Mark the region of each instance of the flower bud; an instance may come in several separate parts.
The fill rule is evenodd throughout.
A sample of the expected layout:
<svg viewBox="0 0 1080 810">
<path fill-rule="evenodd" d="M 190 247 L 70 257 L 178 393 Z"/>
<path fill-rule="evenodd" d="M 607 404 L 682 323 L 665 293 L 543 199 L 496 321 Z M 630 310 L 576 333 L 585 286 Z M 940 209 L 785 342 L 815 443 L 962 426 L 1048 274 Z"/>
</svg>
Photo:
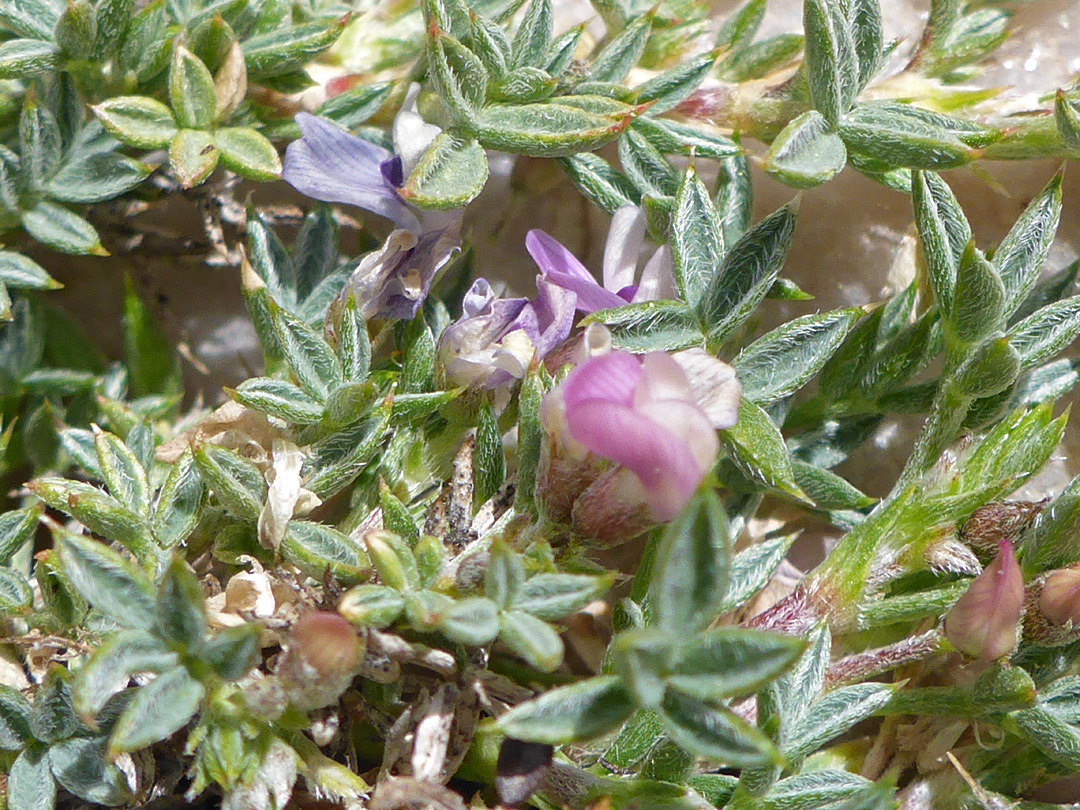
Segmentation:
<svg viewBox="0 0 1080 810">
<path fill-rule="evenodd" d="M 286 649 L 277 673 L 292 704 L 304 711 L 334 704 L 351 682 L 364 651 L 364 645 L 351 625 L 336 613 L 314 612 L 301 617 L 290 631 L 285 645 Z"/>
<path fill-rule="evenodd" d="M 1044 500 L 1035 502 L 1029 501 L 1010 501 L 987 504 L 976 509 L 963 525 L 959 533 L 960 539 L 970 546 L 983 561 L 990 559 L 996 552 L 1002 540 L 1014 541 L 1029 527 L 1048 502 Z"/>
<path fill-rule="evenodd" d="M 1024 620 L 1024 636 L 1037 643 L 1047 646 L 1059 646 L 1070 643 L 1080 638 L 1080 565 L 1046 573 L 1032 582 L 1027 589 L 1026 608 Z"/>
<path fill-rule="evenodd" d="M 959 650 L 971 657 L 984 661 L 992 661 L 1010 653 L 1018 643 L 1017 627 L 1022 615 L 1025 597 L 1023 578 L 1011 542 L 1002 540 L 995 558 L 971 584 L 966 592 L 947 613 L 944 626 L 946 638 Z"/>
</svg>

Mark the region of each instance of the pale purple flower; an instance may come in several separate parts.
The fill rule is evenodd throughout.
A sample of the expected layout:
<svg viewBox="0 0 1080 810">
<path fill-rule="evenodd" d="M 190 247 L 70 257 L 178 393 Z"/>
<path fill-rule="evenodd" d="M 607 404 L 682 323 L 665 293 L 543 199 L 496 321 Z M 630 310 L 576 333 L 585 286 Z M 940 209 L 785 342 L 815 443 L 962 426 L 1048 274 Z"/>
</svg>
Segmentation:
<svg viewBox="0 0 1080 810">
<path fill-rule="evenodd" d="M 399 194 L 399 188 L 441 129 L 424 122 L 415 108 L 419 85 L 412 86 L 392 127 L 395 152 L 354 136 L 327 120 L 303 112 L 295 116 L 303 137 L 287 146 L 282 177 L 303 194 L 321 201 L 353 205 L 391 220 L 396 226 L 381 248 L 364 257 L 341 295 L 353 294 L 364 318 L 379 317 L 409 319 L 415 316 L 435 276 L 459 248 L 461 211 L 433 212 L 414 210 Z"/>
<path fill-rule="evenodd" d="M 485 279 L 477 279 L 464 297 L 462 316 L 445 329 L 440 339 L 439 357 L 448 383 L 456 386 L 493 389 L 523 378 L 532 361 L 541 359 L 569 335 L 574 315 L 574 302 L 572 293 L 537 277 L 538 295 L 533 301 L 523 298 L 499 299 Z"/>
<path fill-rule="evenodd" d="M 944 625 L 945 636 L 956 648 L 971 657 L 984 661 L 992 661 L 1009 654 L 1015 649 L 1018 639 L 1018 625 L 1022 617 L 1025 599 L 1025 590 L 1023 576 L 1010 541 L 1004 539 L 999 542 L 998 555 L 969 586 L 967 590 L 946 614 Z"/>
<path fill-rule="evenodd" d="M 613 216 L 606 243 L 603 264 L 603 284 L 598 283 L 592 274 L 566 247 L 542 230 L 531 230 L 526 237 L 526 247 L 546 279 L 576 295 L 576 309 L 584 313 L 645 301 L 677 297 L 672 271 L 670 252 L 666 246 L 657 249 L 648 260 L 638 278 L 637 269 L 645 245 L 646 217 L 640 208 L 628 205 L 619 208 Z"/>
<path fill-rule="evenodd" d="M 542 403 L 541 417 L 548 439 L 543 448 L 538 479 L 538 495 L 548 518 L 571 525 L 580 535 L 612 544 L 627 540 L 652 525 L 671 520 L 682 509 L 716 461 L 720 449 L 716 430 L 734 425 L 741 388 L 729 366 L 709 357 L 716 369 L 705 372 L 703 378 L 727 381 L 704 392 L 695 392 L 689 375 L 677 358 L 660 351 L 640 357 L 621 351 L 611 351 L 585 359 Z M 725 417 L 717 425 L 709 412 Z M 695 356 L 692 363 L 700 368 L 703 361 Z"/>
</svg>

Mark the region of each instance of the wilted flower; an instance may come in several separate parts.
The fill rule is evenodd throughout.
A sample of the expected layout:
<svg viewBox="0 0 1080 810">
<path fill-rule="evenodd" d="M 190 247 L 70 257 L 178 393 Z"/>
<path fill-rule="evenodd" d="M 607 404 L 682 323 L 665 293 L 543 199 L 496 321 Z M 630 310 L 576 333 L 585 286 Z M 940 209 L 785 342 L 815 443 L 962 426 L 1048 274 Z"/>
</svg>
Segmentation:
<svg viewBox="0 0 1080 810">
<path fill-rule="evenodd" d="M 524 298 L 499 299 L 485 279 L 477 279 L 464 297 L 462 317 L 445 329 L 440 339 L 439 356 L 446 379 L 452 385 L 487 389 L 496 388 L 523 377 L 533 359 L 541 359 L 556 345 L 567 338 L 572 326 L 574 309 L 573 294 L 538 277 L 538 296 L 531 302 Z"/>
<path fill-rule="evenodd" d="M 1001 539 L 997 556 L 970 585 L 965 593 L 947 613 L 944 626 L 946 638 L 958 649 L 971 657 L 985 661 L 995 660 L 1010 653 L 1017 645 L 1017 628 L 1022 616 L 1025 596 L 1023 577 L 1015 556 L 1012 543 Z"/>
<path fill-rule="evenodd" d="M 357 206 L 391 220 L 396 226 L 381 248 L 363 257 L 342 294 L 354 294 L 362 316 L 411 319 L 419 308 L 435 276 L 459 247 L 461 212 L 425 212 L 412 208 L 398 191 L 440 129 L 424 122 L 415 109 L 419 86 L 413 84 L 392 126 L 395 153 L 349 133 L 327 120 L 303 112 L 295 117 L 303 136 L 287 148 L 283 166 L 283 178 L 301 192 L 314 199 Z"/>
<path fill-rule="evenodd" d="M 304 711 L 334 704 L 350 683 L 364 652 L 364 646 L 351 625 L 337 613 L 313 612 L 300 618 L 290 631 L 286 643 L 286 649 L 277 673 L 290 703 Z"/>
<path fill-rule="evenodd" d="M 526 238 L 526 247 L 546 280 L 574 293 L 578 310 L 587 313 L 637 302 L 678 297 L 672 274 L 672 263 L 669 249 L 665 246 L 657 249 L 646 263 L 636 284 L 637 268 L 645 243 L 646 217 L 640 207 L 628 205 L 618 208 L 612 219 L 605 247 L 603 266 L 603 285 L 599 284 L 586 267 L 564 246 L 544 231 L 531 229 Z"/>
<path fill-rule="evenodd" d="M 707 395 L 693 390 L 689 374 L 675 357 L 659 351 L 640 357 L 619 350 L 588 358 L 542 401 L 541 418 L 548 437 L 543 447 L 538 476 L 538 496 L 549 519 L 570 524 L 578 534 L 612 544 L 631 538 L 651 525 L 671 520 L 684 506 L 717 459 L 720 445 L 715 431 L 735 424 L 741 388 L 729 366 L 709 357 L 711 382 L 725 377 L 724 385 L 709 384 Z M 695 354 L 689 358 L 695 376 L 701 376 L 702 358 Z"/>
<path fill-rule="evenodd" d="M 1045 507 L 1048 501 L 1010 501 L 991 503 L 980 507 L 973 512 L 961 528 L 960 538 L 971 547 L 985 560 L 994 554 L 1001 540 L 1017 538 L 1028 528 Z"/>
</svg>

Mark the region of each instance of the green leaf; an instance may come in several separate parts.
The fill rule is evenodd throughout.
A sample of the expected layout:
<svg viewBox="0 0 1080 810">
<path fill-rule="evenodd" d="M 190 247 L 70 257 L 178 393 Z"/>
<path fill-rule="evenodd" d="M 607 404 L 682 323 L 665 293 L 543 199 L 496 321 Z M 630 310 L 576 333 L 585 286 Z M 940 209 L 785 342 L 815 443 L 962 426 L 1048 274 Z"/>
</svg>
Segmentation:
<svg viewBox="0 0 1080 810">
<path fill-rule="evenodd" d="M 795 482 L 790 455 L 780 431 L 768 415 L 761 407 L 744 397 L 740 404 L 738 422 L 731 429 L 720 431 L 721 439 L 736 466 L 750 479 L 798 499 L 804 499 L 805 495 Z"/>
<path fill-rule="evenodd" d="M 781 719 L 783 724 L 790 727 L 799 721 L 805 714 L 814 699 L 822 689 L 831 654 L 831 635 L 827 623 L 822 622 L 808 633 L 809 645 L 795 666 L 781 677 L 777 684 L 776 692 L 779 697 Z"/>
<path fill-rule="evenodd" d="M 332 349 L 316 331 L 283 308 L 271 303 L 271 312 L 275 334 L 282 348 L 285 360 L 297 381 L 307 393 L 320 402 L 325 402 L 330 392 L 344 381 L 344 373 L 340 361 Z"/>
<path fill-rule="evenodd" d="M 168 83 L 168 89 L 170 105 L 180 127 L 201 130 L 209 129 L 214 122 L 216 101 L 213 76 L 201 60 L 182 45 L 175 45 L 173 52 Z"/>
<path fill-rule="evenodd" d="M 627 178 L 599 156 L 589 153 L 582 153 L 559 159 L 559 163 L 574 184 L 582 194 L 608 214 L 613 214 L 621 206 L 636 204 L 637 193 Z"/>
<path fill-rule="evenodd" d="M 52 199 L 64 202 L 86 204 L 99 202 L 117 197 L 135 187 L 152 172 L 153 167 L 139 162 L 115 152 L 101 152 L 82 156 L 75 155 L 67 160 L 45 185 L 45 189 Z"/>
<path fill-rule="evenodd" d="M 442 132 L 436 138 L 408 177 L 400 193 L 403 198 L 420 208 L 431 209 L 453 209 L 462 207 L 472 200 L 481 192 L 488 178 L 488 166 L 486 154 L 476 138 L 461 138 L 449 132 Z"/>
<path fill-rule="evenodd" d="M 793 470 L 796 483 L 817 508 L 827 510 L 855 510 L 864 508 L 874 503 L 874 499 L 868 497 L 843 478 L 828 470 L 796 459 L 793 463 Z"/>
<path fill-rule="evenodd" d="M 645 48 L 652 27 L 652 14 L 643 14 L 636 17 L 595 56 L 589 70 L 589 77 L 592 81 L 607 82 L 621 82 L 639 61 Z"/>
<path fill-rule="evenodd" d="M 267 138 L 250 127 L 227 127 L 216 130 L 213 134 L 213 143 L 220 152 L 220 161 L 230 170 L 246 178 L 261 181 L 271 181 L 281 177 L 281 162 L 276 150 Z"/>
<path fill-rule="evenodd" d="M 1080 111 L 1076 101 L 1069 99 L 1063 90 L 1058 89 L 1055 99 L 1054 114 L 1058 132 L 1067 147 L 1073 150 L 1080 150 Z M 0 75 L 2 75 L 2 68 L 0 68 Z"/>
<path fill-rule="evenodd" d="M 19 116 L 18 130 L 20 154 L 20 182 L 24 183 L 32 191 L 39 191 L 58 166 L 61 158 L 62 148 L 61 134 L 57 121 L 51 112 L 31 97 L 28 97 Z"/>
<path fill-rule="evenodd" d="M 355 624 L 384 629 L 398 619 L 404 609 L 404 598 L 398 589 L 380 585 L 360 585 L 347 592 L 339 604 L 339 612 L 349 621 Z"/>
<path fill-rule="evenodd" d="M 436 89 L 454 120 L 464 125 L 473 125 L 477 115 L 483 106 L 487 91 L 488 76 L 483 64 L 475 54 L 455 38 L 434 27 L 429 33 L 427 50 L 429 75 Z"/>
<path fill-rule="evenodd" d="M 786 555 L 797 535 L 789 535 L 755 543 L 737 554 L 731 560 L 726 591 L 719 609 L 721 615 L 742 606 L 769 582 Z"/>
<path fill-rule="evenodd" d="M 167 106 L 151 98 L 140 96 L 121 96 L 106 100 L 92 108 L 95 114 L 109 133 L 123 142 L 140 148 L 151 149 L 161 148 L 167 145 L 177 133 L 177 126 L 172 113 Z"/>
<path fill-rule="evenodd" d="M 117 500 L 96 487 L 78 481 L 56 478 L 42 478 L 29 483 L 28 488 L 38 497 L 53 508 L 69 514 L 96 534 L 121 542 L 140 557 L 149 553 L 151 549 L 146 536 L 146 522 L 143 516 L 129 509 Z"/>
<path fill-rule="evenodd" d="M 178 181 L 183 188 L 191 188 L 205 181 L 216 167 L 220 156 L 220 151 L 215 144 L 213 135 L 207 131 L 185 128 L 178 131 L 171 141 L 169 148 L 170 165 Z"/>
<path fill-rule="evenodd" d="M 665 531 L 657 557 L 650 594 L 654 617 L 659 627 L 673 633 L 687 633 L 703 628 L 715 618 L 726 588 L 730 551 L 727 520 L 716 492 L 708 488 L 698 492 Z"/>
<path fill-rule="evenodd" d="M 1009 341 L 1019 354 L 1021 371 L 1032 369 L 1053 358 L 1080 335 L 1080 295 L 1049 304 L 1018 323 L 1010 331 Z"/>
<path fill-rule="evenodd" d="M 691 307 L 698 307 L 711 284 L 715 282 L 725 251 L 719 220 L 707 190 L 691 165 L 686 171 L 676 197 L 676 207 L 671 226 L 671 242 L 675 279 L 683 299 Z"/>
<path fill-rule="evenodd" d="M 681 693 L 708 702 L 754 693 L 774 679 L 797 660 L 807 645 L 804 640 L 781 634 L 738 628 L 716 628 L 694 637 L 678 647 L 665 681 Z"/>
<path fill-rule="evenodd" d="M 852 75 L 858 68 L 851 63 L 854 54 L 850 49 L 850 34 L 831 11 L 834 4 L 827 0 L 806 0 L 803 6 L 804 18 L 806 74 L 811 101 L 814 107 L 831 127 L 835 127 L 851 102 L 851 95 L 846 89 L 857 77 Z M 845 48 L 845 35 L 848 41 Z"/>
<path fill-rule="evenodd" d="M 146 472 L 133 452 L 115 435 L 96 429 L 94 443 L 99 469 L 111 494 L 135 514 L 148 515 L 150 502 L 150 492 Z"/>
<path fill-rule="evenodd" d="M 204 444 L 194 450 L 194 458 L 199 474 L 218 502 L 241 520 L 254 524 L 259 517 L 266 495 L 266 485 L 262 474 L 254 464 L 231 450 L 210 444 Z"/>
<path fill-rule="evenodd" d="M 796 188 L 810 188 L 827 182 L 844 168 L 847 158 L 847 152 L 843 140 L 831 129 L 827 120 L 816 110 L 810 110 L 791 121 L 772 142 L 764 158 L 763 168 L 783 183 Z"/>
<path fill-rule="evenodd" d="M 1007 389 L 1018 377 L 1020 366 L 1020 358 L 1016 349 L 1010 345 L 1008 338 L 988 340 L 979 346 L 957 370 L 952 382 L 956 385 L 957 389 L 972 397 L 988 397 Z"/>
<path fill-rule="evenodd" d="M 244 381 L 234 391 L 226 391 L 232 399 L 250 408 L 282 419 L 293 424 L 317 424 L 323 417 L 325 409 L 323 404 L 292 383 L 274 378 L 254 377 Z"/>
<path fill-rule="evenodd" d="M 109 740 L 109 750 L 111 754 L 134 751 L 144 748 L 168 737 L 185 726 L 198 709 L 204 694 L 204 686 L 191 677 L 185 668 L 177 667 L 161 674 L 148 684 L 139 688 L 117 721 Z"/>
<path fill-rule="evenodd" d="M 767 294 L 783 266 L 790 248 L 795 222 L 797 206 L 789 204 L 765 218 L 745 234 L 735 245 L 730 247 L 718 272 L 713 274 L 699 308 L 710 346 L 719 346 L 733 334 L 754 311 Z"/>
<path fill-rule="evenodd" d="M 511 47 L 512 57 L 510 63 L 511 69 L 525 66 L 542 67 L 548 52 L 553 30 L 553 13 L 550 0 L 531 0 L 523 18 L 514 36 Z"/>
<path fill-rule="evenodd" d="M 650 142 L 632 128 L 625 131 L 618 141 L 620 163 L 622 168 L 641 194 L 657 197 L 674 197 L 679 187 L 679 178 L 674 168 Z"/>
<path fill-rule="evenodd" d="M 1036 284 L 1057 230 L 1062 208 L 1062 175 L 1060 171 L 1032 201 L 994 252 L 992 262 L 1005 288 L 1005 316 L 1012 314 L 1025 300 Z"/>
<path fill-rule="evenodd" d="M 49 0 L 4 0 L 0 5 L 0 25 L 19 36 L 42 40 L 50 40 L 62 9 L 60 5 Z"/>
<path fill-rule="evenodd" d="M 785 398 L 801 388 L 818 372 L 836 351 L 863 312 L 862 308 L 849 308 L 794 319 L 766 334 L 740 352 L 733 363 L 743 387 L 743 396 L 759 404 L 766 404 Z"/>
<path fill-rule="evenodd" d="M 973 343 L 1002 328 L 1005 302 L 1005 291 L 1002 282 L 994 268 L 975 247 L 973 241 L 966 247 L 958 265 L 953 305 L 948 317 L 952 332 L 956 339 L 966 343 Z"/>
<path fill-rule="evenodd" d="M 281 545 L 281 552 L 285 558 L 310 576 L 320 580 L 327 571 L 345 585 L 351 585 L 367 580 L 372 569 L 367 555 L 358 543 L 347 535 L 328 526 L 308 521 L 292 520 L 289 524 L 287 534 Z"/>
<path fill-rule="evenodd" d="M 38 241 L 58 251 L 69 254 L 102 256 L 108 254 L 102 246 L 97 232 L 89 222 L 65 208 L 43 199 L 34 208 L 21 212 L 21 222 L 26 231 Z"/>
<path fill-rule="evenodd" d="M 960 259 L 971 238 L 970 227 L 950 188 L 938 175 L 925 172 L 915 172 L 912 179 L 912 193 L 917 231 L 935 300 L 942 312 L 951 311 L 957 272 Z"/>
<path fill-rule="evenodd" d="M 31 730 L 37 740 L 50 744 L 69 737 L 79 730 L 81 724 L 76 716 L 72 703 L 70 683 L 71 676 L 62 665 L 53 664 L 48 671 L 37 692 L 31 720 Z"/>
<path fill-rule="evenodd" d="M 14 554 L 18 552 L 34 534 L 45 506 L 37 504 L 29 508 L 8 511 L 0 515 L 0 565 L 6 564 Z"/>
<path fill-rule="evenodd" d="M 362 382 L 367 379 L 370 369 L 372 349 L 366 322 L 360 315 L 355 297 L 349 293 L 343 308 L 337 336 L 337 352 L 341 360 L 345 379 L 350 382 Z"/>
<path fill-rule="evenodd" d="M 499 639 L 514 653 L 531 666 L 542 672 L 554 672 L 563 661 L 564 647 L 558 632 L 545 622 L 528 613 L 517 610 L 510 610 L 499 613 Z"/>
<path fill-rule="evenodd" d="M 827 807 L 833 810 L 854 810 L 838 803 L 857 795 L 873 785 L 870 781 L 856 774 L 841 770 L 816 770 L 789 777 L 779 781 L 768 790 L 767 799 L 769 810 L 800 810 L 800 808 L 822 808 Z"/>
<path fill-rule="evenodd" d="M 154 394 L 171 395 L 179 392 L 181 386 L 179 360 L 172 342 L 163 334 L 130 280 L 126 278 L 125 285 L 123 327 L 125 358 L 133 394 L 143 396 Z"/>
<path fill-rule="evenodd" d="M 100 736 L 90 737 L 77 737 L 59 742 L 50 748 L 49 757 L 52 774 L 60 785 L 84 801 L 99 805 L 118 806 L 127 803 L 133 798 L 124 772 L 107 758 L 105 748 L 106 739 Z"/>
<path fill-rule="evenodd" d="M 51 42 L 37 39 L 12 39 L 0 44 L 0 79 L 24 79 L 52 70 L 60 54 Z"/>
<path fill-rule="evenodd" d="M 25 697 L 17 690 L 10 686 L 0 684 L 0 750 L 11 751 L 16 751 L 21 749 L 32 742 L 31 719 L 32 707 Z"/>
<path fill-rule="evenodd" d="M 283 75 L 307 66 L 319 55 L 334 43 L 350 19 L 349 14 L 341 17 L 279 27 L 247 38 L 242 45 L 249 78 L 255 79 Z"/>
<path fill-rule="evenodd" d="M 694 58 L 658 75 L 635 88 L 635 100 L 639 103 L 651 103 L 648 116 L 657 116 L 672 109 L 690 96 L 706 77 L 716 61 L 717 52 L 710 52 Z"/>
<path fill-rule="evenodd" d="M 844 116 L 838 131 L 848 149 L 888 165 L 928 170 L 939 170 L 957 167 L 970 162 L 977 154 L 972 145 L 984 142 L 986 130 L 968 128 L 965 122 L 905 104 L 889 102 L 869 102 L 858 105 Z"/>
<path fill-rule="evenodd" d="M 671 351 L 702 345 L 704 340 L 700 325 L 693 311 L 684 302 L 662 300 L 640 302 L 614 308 L 596 311 L 585 318 L 582 324 L 603 323 L 611 333 L 613 347 L 632 352 L 644 352 L 660 350 Z"/>
<path fill-rule="evenodd" d="M 389 82 L 370 83 L 365 82 L 328 99 L 318 108 L 317 115 L 325 117 L 350 130 L 365 122 L 375 114 L 390 97 L 394 85 Z"/>
<path fill-rule="evenodd" d="M 117 552 L 93 540 L 54 529 L 63 571 L 72 585 L 91 605 L 122 626 L 135 629 L 148 630 L 153 622 L 154 612 L 153 587 L 143 574 Z"/>
<path fill-rule="evenodd" d="M 511 709 L 496 720 L 496 727 L 510 738 L 544 744 L 559 745 L 591 739 L 614 729 L 630 716 L 633 708 L 630 696 L 616 676 L 601 676 L 587 679 L 571 685 L 552 689 Z"/>
<path fill-rule="evenodd" d="M 724 707 L 713 708 L 670 687 L 665 692 L 663 702 L 657 711 L 668 733 L 676 744 L 692 754 L 739 768 L 754 768 L 780 764 L 780 758 L 773 745 L 763 733 L 745 723 Z"/>
<path fill-rule="evenodd" d="M 581 574 L 541 573 L 531 577 L 512 592 L 509 601 L 514 610 L 525 612 L 545 621 L 558 621 L 580 610 L 603 595 L 612 586 L 612 579 L 607 576 L 597 576 Z"/>
<path fill-rule="evenodd" d="M 470 646 L 480 646 L 490 643 L 499 632 L 499 620 L 498 609 L 491 600 L 481 597 L 472 597 L 457 600 L 443 612 L 438 627 L 439 631 L 453 641 Z"/>
<path fill-rule="evenodd" d="M 751 42 L 758 30 L 764 17 L 767 0 L 749 0 L 726 17 L 717 34 L 714 47 L 719 48 L 725 48 L 734 51 L 744 47 Z"/>
<path fill-rule="evenodd" d="M 218 632 L 204 644 L 200 653 L 200 660 L 208 664 L 218 676 L 227 681 L 235 681 L 241 678 L 260 662 L 260 628 L 258 624 L 252 623 L 223 629 Z"/>
<path fill-rule="evenodd" d="M 0 566 L 0 614 L 18 614 L 26 612 L 32 606 L 34 595 L 32 588 L 24 576 L 14 569 Z"/>
<path fill-rule="evenodd" d="M 810 704 L 802 718 L 789 729 L 782 751 L 790 759 L 796 759 L 815 751 L 831 739 L 848 731 L 851 727 L 872 715 L 887 703 L 893 694 L 895 687 L 888 684 L 864 683 L 839 688 L 827 693 Z"/>
<path fill-rule="evenodd" d="M 640 109 L 614 101 L 600 114 L 571 105 L 572 97 L 564 96 L 553 101 L 519 105 L 492 104 L 485 107 L 478 115 L 474 123 L 476 136 L 485 147 L 515 154 L 537 157 L 559 157 L 596 149 L 618 137 L 626 128 Z"/>
<path fill-rule="evenodd" d="M 307 479 L 306 487 L 320 497 L 325 499 L 339 492 L 359 475 L 378 452 L 386 436 L 389 423 L 390 408 L 380 407 L 372 417 L 313 444 L 302 473 Z"/>
<path fill-rule="evenodd" d="M 33 745 L 23 750 L 14 763 L 8 776 L 6 796 L 8 807 L 12 810 L 52 810 L 56 800 L 56 785 L 50 770 L 49 750 L 43 746 Z"/>
<path fill-rule="evenodd" d="M 76 0 L 70 3 L 60 16 L 54 31 L 55 41 L 67 57 L 75 59 L 86 59 L 93 49 L 97 33 L 97 23 L 94 6 L 87 0 Z"/>
<path fill-rule="evenodd" d="M 159 584 L 155 607 L 154 635 L 169 644 L 193 652 L 201 646 L 207 631 L 207 624 L 203 591 L 198 579 L 179 555 L 173 559 Z"/>
<path fill-rule="evenodd" d="M 884 58 L 883 49 L 883 27 L 880 0 L 853 0 L 850 13 L 856 60 L 858 64 L 859 73 L 857 88 L 861 89 L 867 85 L 877 72 Z"/>
<path fill-rule="evenodd" d="M 660 118 L 653 118 L 648 115 L 635 119 L 632 125 L 632 130 L 642 135 L 658 150 L 663 154 L 694 155 L 698 157 L 714 158 L 723 160 L 741 154 L 741 149 L 737 143 L 719 132 L 702 126 Z M 652 115 L 655 105 L 647 111 Z"/>
<path fill-rule="evenodd" d="M 474 487 L 473 498 L 473 508 L 477 509 L 495 495 L 502 486 L 505 478 L 505 457 L 501 433 L 491 408 L 486 405 L 479 414 L 472 457 L 473 483 Z"/>
<path fill-rule="evenodd" d="M 79 671 L 76 680 L 73 699 L 74 708 L 82 717 L 92 717 L 98 714 L 113 696 L 125 688 L 133 675 L 142 672 L 160 673 L 177 665 L 179 659 L 177 653 L 169 650 L 161 641 L 141 631 L 122 631 L 111 636 L 95 650 L 92 656 Z"/>
</svg>

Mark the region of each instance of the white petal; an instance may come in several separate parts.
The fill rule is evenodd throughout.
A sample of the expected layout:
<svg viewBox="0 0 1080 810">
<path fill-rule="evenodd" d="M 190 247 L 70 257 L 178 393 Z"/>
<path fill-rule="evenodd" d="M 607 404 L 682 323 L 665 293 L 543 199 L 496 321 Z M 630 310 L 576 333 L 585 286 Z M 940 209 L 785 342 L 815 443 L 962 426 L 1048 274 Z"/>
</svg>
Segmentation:
<svg viewBox="0 0 1080 810">
<path fill-rule="evenodd" d="M 717 430 L 731 428 L 737 421 L 743 385 L 735 378 L 735 371 L 731 366 L 716 359 L 699 348 L 675 353 L 673 357 L 683 369 L 690 383 L 693 400 L 706 415 Z"/>
<path fill-rule="evenodd" d="M 641 277 L 638 288 L 633 298 L 634 303 L 652 300 L 677 300 L 679 296 L 674 282 L 673 269 L 673 264 L 669 247 L 665 244 L 657 250 L 645 265 Z"/>
<path fill-rule="evenodd" d="M 392 136 L 396 154 L 401 158 L 405 177 L 408 177 L 428 147 L 441 132 L 441 128 L 435 125 L 426 123 L 418 113 L 416 101 L 420 91 L 420 85 L 414 82 L 410 87 L 403 103 L 393 123 Z"/>
<path fill-rule="evenodd" d="M 626 205 L 619 208 L 612 217 L 605 247 L 603 262 L 603 285 L 608 291 L 616 293 L 620 290 L 633 284 L 639 257 L 644 240 L 647 222 L 644 212 L 638 206 Z"/>
<path fill-rule="evenodd" d="M 300 472 L 303 461 L 303 455 L 296 446 L 290 442 L 278 439 L 274 441 L 272 450 L 273 464 L 273 479 L 269 486 L 266 503 L 258 519 L 258 530 L 260 542 L 266 547 L 276 549 L 282 541 L 300 495 Z"/>
<path fill-rule="evenodd" d="M 678 400 L 693 402 L 690 384 L 682 367 L 672 356 L 664 352 L 652 352 L 642 357 L 642 367 L 643 373 L 634 393 L 635 408 L 645 403 L 656 400 Z"/>
</svg>

